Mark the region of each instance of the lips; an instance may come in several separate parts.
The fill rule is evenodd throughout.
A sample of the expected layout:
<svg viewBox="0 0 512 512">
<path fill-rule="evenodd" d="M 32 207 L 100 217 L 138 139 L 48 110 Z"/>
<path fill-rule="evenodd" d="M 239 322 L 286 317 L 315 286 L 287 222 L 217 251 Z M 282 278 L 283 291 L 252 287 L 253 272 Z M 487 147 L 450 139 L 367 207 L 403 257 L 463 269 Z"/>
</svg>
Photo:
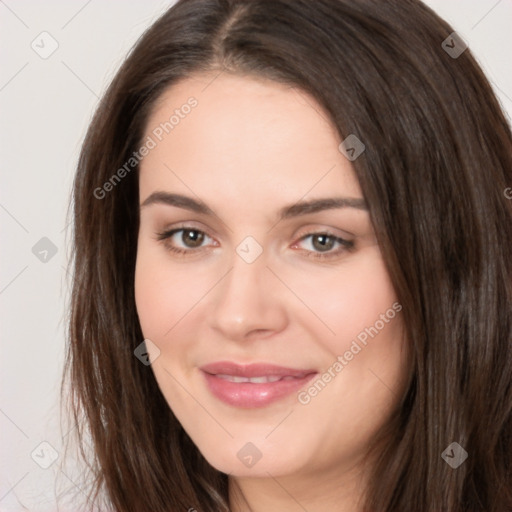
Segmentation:
<svg viewBox="0 0 512 512">
<path fill-rule="evenodd" d="M 265 376 L 290 377 L 301 378 L 310 373 L 317 373 L 312 369 L 307 370 L 295 369 L 263 363 L 258 364 L 254 363 L 252 364 L 242 365 L 235 363 L 222 361 L 202 366 L 200 370 L 213 375 L 227 375 L 251 378 Z"/>
<path fill-rule="evenodd" d="M 206 365 L 200 368 L 205 378 L 208 389 L 216 398 L 234 407 L 248 408 L 263 407 L 292 394 L 306 384 L 318 372 L 313 369 L 297 369 L 261 363 L 255 364 L 242 365 L 231 362 L 222 361 Z"/>
<path fill-rule="evenodd" d="M 222 379 L 226 380 L 230 382 L 241 383 L 247 382 L 255 384 L 259 384 L 279 381 L 280 380 L 292 380 L 296 377 L 286 376 L 269 376 L 251 377 L 253 378 L 248 377 L 228 375 L 217 374 L 216 377 Z"/>
</svg>

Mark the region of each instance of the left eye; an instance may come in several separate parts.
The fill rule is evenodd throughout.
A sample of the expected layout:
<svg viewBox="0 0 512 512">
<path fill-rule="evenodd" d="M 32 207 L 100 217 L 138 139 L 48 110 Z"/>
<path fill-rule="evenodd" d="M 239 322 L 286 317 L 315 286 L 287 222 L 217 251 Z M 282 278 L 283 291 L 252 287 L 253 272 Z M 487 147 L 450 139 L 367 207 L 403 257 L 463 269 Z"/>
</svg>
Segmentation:
<svg viewBox="0 0 512 512">
<path fill-rule="evenodd" d="M 352 249 L 355 243 L 333 235 L 329 233 L 312 233 L 304 236 L 293 246 L 295 246 L 302 241 L 310 239 L 309 246 L 313 248 L 305 249 L 312 253 L 313 257 L 329 256 L 337 254 L 344 249 Z M 338 250 L 332 251 L 332 250 L 335 245 L 341 246 Z"/>
</svg>

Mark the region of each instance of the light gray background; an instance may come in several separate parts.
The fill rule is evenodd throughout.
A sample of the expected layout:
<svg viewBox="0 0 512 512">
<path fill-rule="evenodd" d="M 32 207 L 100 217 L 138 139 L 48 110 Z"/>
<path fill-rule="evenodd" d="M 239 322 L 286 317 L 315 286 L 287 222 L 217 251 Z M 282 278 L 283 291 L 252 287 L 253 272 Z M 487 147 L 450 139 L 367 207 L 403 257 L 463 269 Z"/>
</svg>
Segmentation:
<svg viewBox="0 0 512 512">
<path fill-rule="evenodd" d="M 66 216 L 69 194 L 80 145 L 97 102 L 129 49 L 144 30 L 173 2 L 152 0 L 126 2 L 93 0 L 36 2 L 32 0 L 0 0 L 0 153 L 1 171 L 0 212 L 2 251 L 0 274 L 0 303 L 2 308 L 0 370 L 0 511 L 30 510 L 34 511 L 55 510 L 54 483 L 58 475 L 59 489 L 79 493 L 73 471 L 61 468 L 63 435 L 67 429 L 60 427 L 58 394 L 64 353 L 64 334 L 68 294 Z M 510 119 L 512 112 L 512 74 L 510 67 L 512 48 L 512 0 L 427 0 L 428 4 L 450 23 L 467 42 L 481 63 Z M 31 250 L 42 237 L 47 237 L 57 247 L 57 253 L 43 262 Z M 37 37 L 46 30 L 58 43 L 58 49 L 45 60 L 31 48 L 32 41 L 49 49 L 51 40 Z M 40 442 L 48 442 L 60 456 L 48 469 L 41 468 L 30 456 L 42 463 L 51 461 L 51 449 Z"/>
</svg>

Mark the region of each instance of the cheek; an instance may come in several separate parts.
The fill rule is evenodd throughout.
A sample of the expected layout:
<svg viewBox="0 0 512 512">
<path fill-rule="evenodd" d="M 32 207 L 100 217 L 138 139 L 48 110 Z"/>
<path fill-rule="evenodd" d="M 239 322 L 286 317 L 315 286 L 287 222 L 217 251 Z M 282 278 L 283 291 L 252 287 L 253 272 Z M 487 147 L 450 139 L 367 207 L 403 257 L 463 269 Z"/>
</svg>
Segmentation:
<svg viewBox="0 0 512 512">
<path fill-rule="evenodd" d="M 169 312 L 174 310 L 172 302 L 176 302 L 177 298 L 174 298 L 169 292 L 170 289 L 167 282 L 158 265 L 151 264 L 148 260 L 144 258 L 143 253 L 138 256 L 135 274 L 135 301 L 140 324 L 145 338 L 154 339 L 160 339 L 165 329 L 170 329 L 172 319 L 165 314 L 165 309 Z"/>
<path fill-rule="evenodd" d="M 340 350 L 346 350 L 351 341 L 367 329 L 377 324 L 379 331 L 387 332 L 394 322 L 390 321 L 382 325 L 381 315 L 387 316 L 386 320 L 397 315 L 392 305 L 398 301 L 378 247 L 372 245 L 341 264 L 338 269 L 318 272 L 305 280 L 302 275 L 295 277 L 294 290 L 314 315 L 305 315 L 303 322 L 308 322 L 310 330 L 315 325 L 316 338 L 324 343 L 331 353 L 340 354 Z"/>
<path fill-rule="evenodd" d="M 138 250 L 135 274 L 135 300 L 140 323 L 144 336 L 150 339 L 163 340 L 181 320 L 193 304 L 197 302 L 201 295 L 205 293 L 207 282 L 201 285 L 201 280 L 185 266 L 179 268 L 169 263 L 169 259 L 164 251 L 158 247 L 149 247 L 141 242 Z"/>
</svg>

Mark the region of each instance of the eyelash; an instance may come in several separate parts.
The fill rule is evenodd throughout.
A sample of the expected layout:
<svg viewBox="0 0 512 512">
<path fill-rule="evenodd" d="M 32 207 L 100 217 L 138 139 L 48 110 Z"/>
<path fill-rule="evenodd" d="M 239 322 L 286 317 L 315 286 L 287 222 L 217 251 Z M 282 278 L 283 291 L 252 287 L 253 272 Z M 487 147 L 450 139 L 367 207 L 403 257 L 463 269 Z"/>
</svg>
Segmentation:
<svg viewBox="0 0 512 512">
<path fill-rule="evenodd" d="M 306 234 L 299 239 L 294 245 L 310 237 L 321 235 L 326 236 L 334 240 L 335 243 L 339 243 L 343 248 L 335 251 L 331 251 L 324 253 L 305 250 L 308 257 L 318 260 L 324 260 L 336 257 L 346 250 L 349 251 L 354 249 L 354 242 L 338 237 L 327 231 L 320 231 Z M 174 253 L 186 256 L 201 251 L 202 248 L 181 249 L 166 243 L 171 237 L 177 233 L 187 231 L 191 231 L 196 233 L 203 234 L 210 238 L 205 232 L 195 228 L 184 226 L 183 227 L 159 233 L 157 233 L 157 241 L 163 241 L 169 250 Z"/>
</svg>

